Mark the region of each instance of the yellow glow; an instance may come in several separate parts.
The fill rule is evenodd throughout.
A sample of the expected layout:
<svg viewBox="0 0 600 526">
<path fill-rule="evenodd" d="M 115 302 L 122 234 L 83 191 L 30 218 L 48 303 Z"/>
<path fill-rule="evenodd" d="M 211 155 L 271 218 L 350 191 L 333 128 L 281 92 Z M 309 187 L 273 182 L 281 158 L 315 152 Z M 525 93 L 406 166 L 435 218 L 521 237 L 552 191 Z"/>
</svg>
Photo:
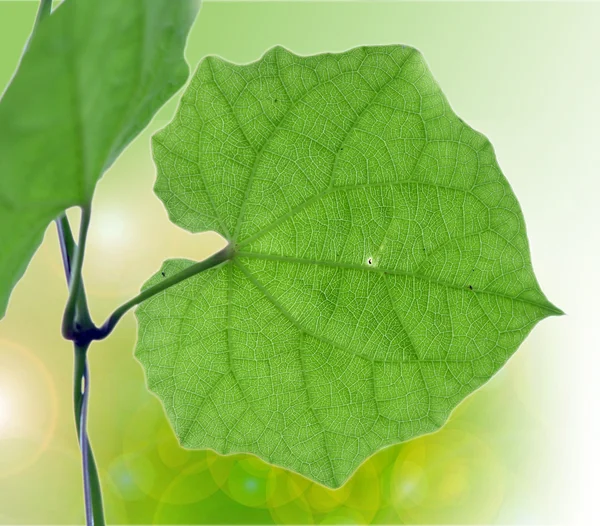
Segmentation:
<svg viewBox="0 0 600 526">
<path fill-rule="evenodd" d="M 308 487 L 313 484 L 307 479 L 301 476 L 297 475 L 278 467 L 273 467 L 269 473 L 267 480 L 267 484 L 269 488 L 269 498 L 267 504 L 271 507 L 275 507 L 282 506 L 294 500 L 304 494 Z"/>
<path fill-rule="evenodd" d="M 16 474 L 34 463 L 47 448 L 54 433 L 57 417 L 57 403 L 54 383 L 44 364 L 32 351 L 5 340 L 0 340 L 0 477 Z"/>
<path fill-rule="evenodd" d="M 393 489 L 393 494 L 394 504 L 401 509 L 409 509 L 421 505 L 427 497 L 429 488 L 425 472 L 421 466 L 409 460 L 404 460 L 395 468 L 395 485 Z"/>
<path fill-rule="evenodd" d="M 456 522 L 460 523 L 467 522 L 488 523 L 493 521 L 500 508 L 505 493 L 505 472 L 495 455 L 494 450 L 477 435 L 465 429 L 457 429 L 450 423 L 446 428 L 438 432 L 407 443 L 399 452 L 392 474 L 392 503 L 399 516 L 406 518 L 408 522 L 423 523 Z"/>
<path fill-rule="evenodd" d="M 106 210 L 100 209 L 94 219 L 93 241 L 96 246 L 103 247 L 108 249 L 121 247 L 132 241 L 133 227 L 132 222 L 123 210 Z M 91 235 L 90 233 L 90 241 L 92 241 Z"/>
<path fill-rule="evenodd" d="M 175 477 L 163 493 L 160 498 L 157 514 L 160 515 L 162 507 L 166 505 L 185 505 L 201 501 L 209 497 L 216 492 L 219 488 L 211 475 L 205 458 L 199 462 L 189 465 L 184 469 Z"/>
<path fill-rule="evenodd" d="M 12 402 L 9 398 L 7 394 L 0 387 L 0 438 L 2 438 L 6 432 L 10 429 L 11 421 L 13 414 Z"/>
</svg>

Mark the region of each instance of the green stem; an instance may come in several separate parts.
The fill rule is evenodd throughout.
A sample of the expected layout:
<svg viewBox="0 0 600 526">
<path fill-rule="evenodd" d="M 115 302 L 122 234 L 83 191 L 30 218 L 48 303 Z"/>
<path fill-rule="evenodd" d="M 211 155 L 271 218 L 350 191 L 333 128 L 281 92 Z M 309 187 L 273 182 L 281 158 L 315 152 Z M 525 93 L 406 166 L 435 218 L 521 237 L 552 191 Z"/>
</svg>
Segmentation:
<svg viewBox="0 0 600 526">
<path fill-rule="evenodd" d="M 87 372 L 87 355 L 88 345 L 80 346 L 76 344 L 75 349 L 74 384 L 73 396 L 76 428 L 82 454 L 86 516 L 86 526 L 105 526 L 101 489 L 97 468 L 86 430 L 87 400 L 89 393 L 89 378 Z"/>
<path fill-rule="evenodd" d="M 76 247 L 69 221 L 65 213 L 64 212 L 55 219 L 59 240 L 66 279 L 68 284 L 70 283 L 71 275 L 71 267 Z"/>
<path fill-rule="evenodd" d="M 76 428 L 82 457 L 86 514 L 86 521 L 87 525 L 101 526 L 105 524 L 102 501 L 101 490 L 97 469 L 89 441 L 86 428 L 87 418 L 87 403 L 89 395 L 89 376 L 87 372 L 87 351 L 89 343 L 83 345 L 75 344 L 75 359 L 73 393 Z M 59 239 L 67 283 L 71 285 L 74 270 L 73 263 L 77 249 L 67 216 L 63 213 L 56 220 Z M 86 296 L 83 282 L 80 278 L 80 284 L 76 311 L 89 319 Z M 72 319 L 70 324 L 75 324 Z"/>
<path fill-rule="evenodd" d="M 35 27 L 37 27 L 40 22 L 47 16 L 50 15 L 52 6 L 52 0 L 41 0 L 39 5 L 37 14 L 35 22 Z"/>
<path fill-rule="evenodd" d="M 82 456 L 86 520 L 87 526 L 105 526 L 100 482 L 96 465 L 87 433 L 87 406 L 89 394 L 89 380 L 87 360 L 87 352 L 91 341 L 104 338 L 109 334 L 127 311 L 145 300 L 198 273 L 211 268 L 231 259 L 235 253 L 231 244 L 205 260 L 195 264 L 147 289 L 115 310 L 102 327 L 98 329 L 92 321 L 89 312 L 82 277 L 82 269 L 91 210 L 89 205 L 82 208 L 81 224 L 78 244 L 75 244 L 69 222 L 65 214 L 60 215 L 56 220 L 65 272 L 69 286 L 69 296 L 65 310 L 62 327 L 65 338 L 73 340 L 75 347 L 74 385 L 73 396 L 76 427 Z"/>
<path fill-rule="evenodd" d="M 81 208 L 81 221 L 78 244 L 75 248 L 75 251 L 71 267 L 71 277 L 69 285 L 69 295 L 63 318 L 62 327 L 62 334 L 66 339 L 73 340 L 76 333 L 83 329 L 93 327 L 93 323 L 91 319 L 83 291 L 82 280 L 82 271 L 87 235 L 89 227 L 91 212 L 91 207 L 89 204 Z"/>
<path fill-rule="evenodd" d="M 55 219 L 57 228 L 66 278 L 68 286 L 70 285 L 72 272 L 72 267 L 77 247 L 72 232 L 69 221 L 65 213 L 63 213 Z M 85 291 L 84 283 L 81 281 L 80 291 L 78 295 L 78 300 L 77 309 L 83 316 L 88 326 L 92 325 L 89 313 Z"/>
<path fill-rule="evenodd" d="M 112 332 L 117 323 L 128 310 L 146 300 L 186 279 L 231 259 L 234 254 L 234 248 L 229 244 L 228 246 L 206 259 L 190 266 L 176 274 L 165 279 L 159 283 L 143 291 L 138 295 L 122 305 L 114 311 L 112 315 L 107 319 L 103 326 L 98 329 L 94 339 L 102 339 Z"/>
</svg>

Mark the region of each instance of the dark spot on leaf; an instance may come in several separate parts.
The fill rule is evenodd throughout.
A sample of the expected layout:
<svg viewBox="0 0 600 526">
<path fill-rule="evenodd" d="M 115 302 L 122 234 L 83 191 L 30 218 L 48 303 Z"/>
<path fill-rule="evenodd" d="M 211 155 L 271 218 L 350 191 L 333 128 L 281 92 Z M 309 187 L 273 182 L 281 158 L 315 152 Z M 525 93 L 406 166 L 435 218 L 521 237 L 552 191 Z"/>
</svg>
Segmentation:
<svg viewBox="0 0 600 526">
<path fill-rule="evenodd" d="M 368 264 L 371 265 L 372 265 L 373 261 L 372 262 L 372 258 L 368 258 Z"/>
<path fill-rule="evenodd" d="M 164 271 L 161 272 L 161 273 L 164 278 L 166 275 Z"/>
<path fill-rule="evenodd" d="M 278 101 L 278 99 L 274 99 L 274 102 L 277 103 Z"/>
<path fill-rule="evenodd" d="M 473 289 L 472 285 L 469 285 L 469 289 L 472 290 L 473 290 Z"/>
</svg>

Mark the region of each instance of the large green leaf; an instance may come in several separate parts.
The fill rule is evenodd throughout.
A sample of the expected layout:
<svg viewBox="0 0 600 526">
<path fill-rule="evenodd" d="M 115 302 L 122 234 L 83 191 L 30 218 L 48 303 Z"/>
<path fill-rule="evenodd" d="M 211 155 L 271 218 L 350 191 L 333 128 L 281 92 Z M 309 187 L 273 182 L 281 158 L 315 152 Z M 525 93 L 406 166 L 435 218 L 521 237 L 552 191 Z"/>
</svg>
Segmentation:
<svg viewBox="0 0 600 526">
<path fill-rule="evenodd" d="M 460 401 L 490 378 L 504 364 L 538 320 L 561 312 L 544 297 L 533 274 L 522 214 L 510 186 L 499 170 L 490 142 L 455 116 L 417 50 L 401 46 L 357 48 L 345 53 L 300 57 L 276 47 L 254 64 L 239 66 L 214 58 L 203 60 L 185 93 L 174 121 L 153 139 L 158 175 L 156 190 L 175 223 L 193 232 L 214 228 L 230 240 L 236 251 L 233 258 L 152 298 L 138 308 L 139 336 L 136 354 L 146 370 L 149 388 L 159 396 L 182 444 L 191 448 L 212 448 L 222 453 L 248 452 L 334 488 L 342 484 L 363 460 L 382 447 L 437 430 Z M 145 286 L 150 286 L 193 263 L 185 260 L 171 260 Z"/>
<path fill-rule="evenodd" d="M 154 114 L 186 80 L 189 71 L 183 56 L 186 37 L 200 5 L 196 0 L 67 0 L 44 19 L 33 34 L 16 73 L 0 102 L 0 317 L 4 315 L 10 292 L 25 270 L 49 223 L 67 207 L 89 203 L 97 181 L 128 144 L 148 123 Z"/>
</svg>

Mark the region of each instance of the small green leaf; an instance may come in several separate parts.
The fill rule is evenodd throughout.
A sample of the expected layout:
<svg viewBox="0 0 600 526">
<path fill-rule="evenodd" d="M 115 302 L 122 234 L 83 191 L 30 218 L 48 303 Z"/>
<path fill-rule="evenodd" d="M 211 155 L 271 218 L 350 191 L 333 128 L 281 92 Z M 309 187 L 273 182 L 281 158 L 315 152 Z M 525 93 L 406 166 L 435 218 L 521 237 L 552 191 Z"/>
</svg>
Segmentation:
<svg viewBox="0 0 600 526">
<path fill-rule="evenodd" d="M 500 172 L 490 143 L 454 114 L 417 50 L 401 46 L 357 48 L 345 53 L 300 57 L 276 47 L 254 64 L 239 66 L 211 57 L 201 62 L 172 123 L 153 138 L 158 173 L 156 191 L 175 223 L 193 232 L 214 228 L 230 240 L 236 251 L 233 258 L 158 295 L 138 307 L 139 337 L 136 354 L 146 370 L 149 388 L 161 399 L 182 445 L 192 448 L 212 448 L 221 453 L 248 452 L 334 488 L 340 486 L 365 459 L 381 448 L 439 429 L 459 402 L 498 371 L 538 321 L 561 312 L 544 297 L 532 272 L 523 216 L 509 184 Z M 146 287 L 192 264 L 188 260 L 167 261 Z"/>
<path fill-rule="evenodd" d="M 97 181 L 130 142 L 148 123 L 154 114 L 186 80 L 189 70 L 182 55 L 187 35 L 198 9 L 197 0 L 127 0 L 67 0 L 41 21 L 29 42 L 18 69 L 0 101 L 0 241 L 0 318 L 4 315 L 10 292 L 23 273 L 40 242 L 47 225 L 64 210 L 90 201 Z"/>
</svg>

